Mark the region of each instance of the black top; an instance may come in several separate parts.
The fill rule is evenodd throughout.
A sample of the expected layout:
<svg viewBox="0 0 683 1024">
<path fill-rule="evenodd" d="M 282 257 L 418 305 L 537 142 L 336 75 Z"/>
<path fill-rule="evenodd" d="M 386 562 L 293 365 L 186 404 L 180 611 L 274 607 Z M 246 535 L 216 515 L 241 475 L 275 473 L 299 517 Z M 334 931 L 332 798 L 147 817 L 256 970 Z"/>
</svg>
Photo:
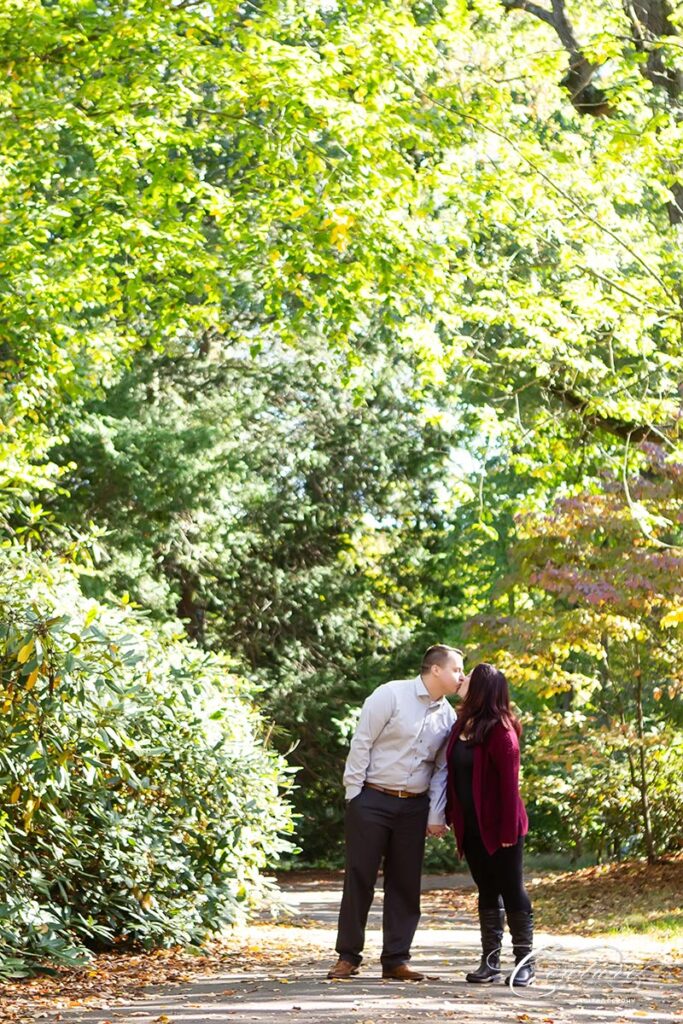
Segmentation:
<svg viewBox="0 0 683 1024">
<path fill-rule="evenodd" d="M 478 831 L 478 825 L 473 798 L 473 778 L 474 744 L 470 741 L 465 741 L 458 739 L 454 744 L 451 756 L 451 764 L 457 797 L 463 809 L 464 820 L 466 829 Z"/>
</svg>

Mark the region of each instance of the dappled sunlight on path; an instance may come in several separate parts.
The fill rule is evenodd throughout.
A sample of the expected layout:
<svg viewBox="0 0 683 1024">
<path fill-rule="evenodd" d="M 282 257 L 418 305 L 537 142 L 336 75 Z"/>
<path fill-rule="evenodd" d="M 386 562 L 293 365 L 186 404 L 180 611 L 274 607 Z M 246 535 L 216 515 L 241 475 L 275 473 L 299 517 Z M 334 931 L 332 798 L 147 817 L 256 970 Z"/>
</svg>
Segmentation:
<svg viewBox="0 0 683 1024">
<path fill-rule="evenodd" d="M 463 973 L 477 964 L 479 939 L 470 880 L 463 876 L 425 879 L 424 913 L 414 948 L 413 963 L 428 974 L 427 981 L 416 984 L 383 981 L 379 975 L 381 890 L 371 911 L 366 959 L 359 977 L 343 982 L 326 980 L 325 973 L 333 959 L 334 934 L 342 877 L 329 874 L 318 879 L 306 876 L 284 880 L 286 916 L 277 922 L 262 920 L 241 933 L 241 955 L 233 955 L 220 973 L 177 985 L 145 989 L 133 1000 L 119 998 L 94 1010 L 62 1011 L 59 1019 L 70 1024 L 217 1024 L 224 1021 L 257 1024 L 285 1021 L 313 1024 L 328 1021 L 338 1024 L 401 1024 L 455 1020 L 468 1024 L 490 1020 L 528 1024 L 567 1024 L 586 1021 L 622 1022 L 634 1020 L 670 1022 L 683 1018 L 680 975 L 666 967 L 666 948 L 654 942 L 637 942 L 633 937 L 609 939 L 537 935 L 539 983 L 517 995 L 502 984 L 484 987 L 467 985 Z M 512 961 L 509 939 L 506 935 L 502 960 L 507 968 Z"/>
</svg>

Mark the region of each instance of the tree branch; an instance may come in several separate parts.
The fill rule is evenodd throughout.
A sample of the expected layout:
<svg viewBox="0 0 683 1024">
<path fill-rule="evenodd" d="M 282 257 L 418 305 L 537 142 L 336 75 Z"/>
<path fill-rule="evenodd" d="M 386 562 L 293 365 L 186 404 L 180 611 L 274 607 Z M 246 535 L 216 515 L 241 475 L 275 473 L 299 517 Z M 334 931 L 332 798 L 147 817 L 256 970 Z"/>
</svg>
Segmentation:
<svg viewBox="0 0 683 1024">
<path fill-rule="evenodd" d="M 678 99 L 683 88 L 683 82 L 681 74 L 677 69 L 666 66 L 661 48 L 657 44 L 661 37 L 679 35 L 671 20 L 672 10 L 667 0 L 624 0 L 624 10 L 632 25 L 635 48 L 642 53 L 647 53 L 647 62 L 641 66 L 641 72 L 653 85 L 663 87 L 671 99 Z"/>
<path fill-rule="evenodd" d="M 641 442 L 651 437 L 654 432 L 653 427 L 648 424 L 644 425 L 639 425 L 597 412 L 587 414 L 586 410 L 590 401 L 567 388 L 551 385 L 547 386 L 548 392 L 578 413 L 582 418 L 584 423 L 592 429 L 602 429 L 627 441 Z"/>
<path fill-rule="evenodd" d="M 583 53 L 566 11 L 564 0 L 551 0 L 552 10 L 547 9 L 529 0 L 501 0 L 506 10 L 520 9 L 551 26 L 569 55 L 569 67 L 560 84 L 568 91 L 571 103 L 579 113 L 594 116 L 606 116 L 612 113 L 606 94 L 591 83 L 599 67 L 587 59 Z"/>
<path fill-rule="evenodd" d="M 529 0 L 502 0 L 504 6 L 506 10 L 518 9 L 523 10 L 555 28 L 554 13 Z"/>
<path fill-rule="evenodd" d="M 500 0 L 506 11 L 519 9 L 551 26 L 569 55 L 569 68 L 560 83 L 568 92 L 571 103 L 579 113 L 596 117 L 610 116 L 613 110 L 604 91 L 591 83 L 599 68 L 585 57 L 567 14 L 564 0 L 551 0 L 551 10 L 529 0 Z M 664 89 L 671 100 L 677 105 L 683 90 L 683 72 L 665 63 L 664 41 L 679 34 L 672 20 L 672 10 L 669 0 L 623 0 L 624 11 L 631 25 L 633 35 L 628 39 L 639 53 L 647 54 L 647 60 L 641 67 L 641 74 L 655 86 Z M 666 205 L 671 225 L 683 223 L 683 183 L 675 182 L 672 187 L 673 199 Z"/>
</svg>

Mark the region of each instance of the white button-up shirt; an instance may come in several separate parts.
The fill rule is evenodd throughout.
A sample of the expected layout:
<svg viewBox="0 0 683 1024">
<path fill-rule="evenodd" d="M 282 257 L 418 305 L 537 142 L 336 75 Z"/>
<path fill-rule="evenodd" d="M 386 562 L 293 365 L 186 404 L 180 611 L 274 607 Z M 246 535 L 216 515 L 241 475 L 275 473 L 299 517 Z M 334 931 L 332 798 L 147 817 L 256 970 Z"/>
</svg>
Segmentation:
<svg viewBox="0 0 683 1024">
<path fill-rule="evenodd" d="M 446 743 L 457 716 L 444 696 L 434 701 L 419 675 L 411 680 L 395 680 L 379 686 L 364 702 L 357 728 L 352 740 L 343 778 L 347 801 L 358 795 L 366 782 L 385 787 L 419 793 L 429 790 L 430 797 L 429 824 L 445 824 L 445 814 L 447 765 L 446 760 Z"/>
</svg>

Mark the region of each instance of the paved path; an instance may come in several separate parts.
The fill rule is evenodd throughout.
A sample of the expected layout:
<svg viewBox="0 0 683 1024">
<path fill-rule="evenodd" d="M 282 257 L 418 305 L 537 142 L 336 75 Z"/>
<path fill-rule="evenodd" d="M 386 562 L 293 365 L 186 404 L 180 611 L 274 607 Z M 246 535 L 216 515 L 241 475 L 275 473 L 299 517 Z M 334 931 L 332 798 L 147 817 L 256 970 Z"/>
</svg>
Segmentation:
<svg viewBox="0 0 683 1024">
<path fill-rule="evenodd" d="M 481 987 L 466 984 L 462 975 L 478 962 L 478 930 L 464 893 L 472 885 L 468 876 L 426 877 L 425 913 L 415 942 L 413 964 L 428 971 L 429 980 L 416 984 L 381 981 L 378 962 L 381 916 L 381 892 L 377 897 L 370 918 L 366 959 L 361 977 L 345 982 L 326 981 L 325 970 L 335 957 L 332 951 L 340 889 L 339 879 L 307 877 L 283 884 L 291 916 L 283 923 L 259 922 L 242 933 L 244 956 L 220 974 L 190 983 L 144 990 L 135 1001 L 94 1011 L 64 1012 L 60 1019 L 68 1024 L 228 1024 L 323 1024 L 408 1024 L 505 1022 L 531 1024 L 580 1024 L 584 1022 L 669 1021 L 683 1020 L 683 985 L 666 969 L 667 951 L 663 945 L 620 935 L 607 941 L 570 936 L 537 935 L 539 982 L 517 995 L 503 985 Z M 462 909 L 449 910 L 434 891 L 448 888 L 462 894 Z M 504 961 L 510 963 L 509 935 L 505 938 Z"/>
</svg>

